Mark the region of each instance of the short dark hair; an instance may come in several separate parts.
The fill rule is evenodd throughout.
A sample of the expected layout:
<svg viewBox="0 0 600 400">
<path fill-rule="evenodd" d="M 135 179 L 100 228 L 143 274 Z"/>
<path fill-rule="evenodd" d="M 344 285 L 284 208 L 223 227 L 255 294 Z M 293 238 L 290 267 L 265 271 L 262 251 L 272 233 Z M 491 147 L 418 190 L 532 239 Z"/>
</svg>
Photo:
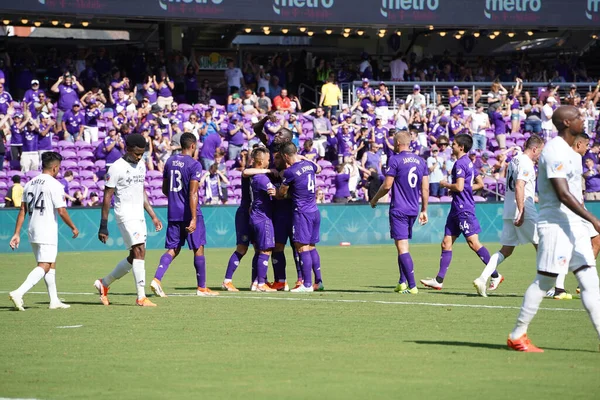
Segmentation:
<svg viewBox="0 0 600 400">
<path fill-rule="evenodd" d="M 295 144 L 290 142 L 282 144 L 279 150 L 280 153 L 283 157 L 284 155 L 291 156 L 297 154 L 297 148 Z"/>
<path fill-rule="evenodd" d="M 463 147 L 464 152 L 467 153 L 470 151 L 473 145 L 473 140 L 471 136 L 466 134 L 460 134 L 456 136 L 455 136 L 454 140 L 459 146 Z"/>
<path fill-rule="evenodd" d="M 72 171 L 70 170 L 69 170 L 64 173 L 64 177 L 72 177 L 74 175 Z M 62 160 L 62 155 L 61 157 L 61 162 Z"/>
<path fill-rule="evenodd" d="M 252 159 L 254 159 L 260 154 L 264 154 L 269 155 L 269 151 L 264 147 L 258 147 L 254 149 L 253 150 L 251 154 Z"/>
<path fill-rule="evenodd" d="M 539 147 L 543 145 L 545 140 L 541 137 L 537 135 L 533 134 L 527 140 L 524 147 L 526 149 L 530 149 L 534 147 Z"/>
<path fill-rule="evenodd" d="M 13 183 L 20 183 L 21 181 L 21 177 L 18 175 L 14 175 L 11 179 Z"/>
<path fill-rule="evenodd" d="M 191 148 L 193 144 L 197 141 L 195 136 L 191 133 L 187 132 L 183 133 L 180 139 L 180 142 L 182 149 L 187 149 Z"/>
<path fill-rule="evenodd" d="M 52 167 L 53 164 L 57 162 L 59 163 L 62 161 L 62 157 L 59 153 L 50 151 L 51 152 L 46 152 L 42 154 L 42 170 L 46 170 Z M 66 171 L 64 175 L 65 177 L 69 176 L 73 176 L 73 172 L 71 171 Z"/>
<path fill-rule="evenodd" d="M 146 141 L 144 137 L 140 134 L 131 134 L 126 137 L 126 146 L 129 148 L 135 148 L 135 147 L 143 149 L 146 147 Z"/>
</svg>

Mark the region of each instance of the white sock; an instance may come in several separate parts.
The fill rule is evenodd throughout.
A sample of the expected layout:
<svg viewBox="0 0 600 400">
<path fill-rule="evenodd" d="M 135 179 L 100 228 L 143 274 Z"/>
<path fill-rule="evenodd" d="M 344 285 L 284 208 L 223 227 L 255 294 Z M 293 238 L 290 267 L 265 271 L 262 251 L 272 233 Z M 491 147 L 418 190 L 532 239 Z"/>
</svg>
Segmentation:
<svg viewBox="0 0 600 400">
<path fill-rule="evenodd" d="M 581 298 L 583 305 L 587 312 L 596 330 L 600 339 L 600 281 L 596 267 L 590 267 L 579 271 L 575 274 L 581 290 Z"/>
<path fill-rule="evenodd" d="M 47 288 L 48 293 L 50 298 L 50 304 L 56 303 L 60 303 L 57 293 L 56 282 L 56 269 L 51 269 L 45 274 L 44 278 Z"/>
<path fill-rule="evenodd" d="M 107 287 L 111 285 L 115 281 L 121 278 L 125 275 L 130 272 L 132 268 L 132 264 L 128 263 L 127 257 L 119 262 L 112 272 L 108 275 L 102 279 L 103 285 Z"/>
<path fill-rule="evenodd" d="M 556 280 L 555 287 L 557 289 L 565 289 L 565 284 L 566 274 L 559 274 Z"/>
<path fill-rule="evenodd" d="M 229 283 L 233 281 L 230 279 L 224 279 L 224 283 Z"/>
<path fill-rule="evenodd" d="M 554 287 L 556 278 L 543 275 L 537 274 L 535 279 L 525 293 L 522 305 L 515 328 L 510 334 L 510 338 L 514 340 L 517 339 L 526 333 L 528 326 L 536 314 L 548 290 Z"/>
<path fill-rule="evenodd" d="M 31 271 L 21 286 L 14 291 L 22 297 L 42 279 L 44 278 L 45 272 L 43 268 L 38 266 Z"/>
<path fill-rule="evenodd" d="M 482 272 L 480 276 L 480 278 L 481 278 L 486 281 L 497 268 L 505 259 L 504 255 L 501 254 L 503 253 L 497 252 L 492 255 L 488 263 Z"/>
<path fill-rule="evenodd" d="M 132 270 L 136 285 L 138 301 L 146 297 L 145 292 L 145 260 L 134 259 L 132 265 Z"/>
</svg>

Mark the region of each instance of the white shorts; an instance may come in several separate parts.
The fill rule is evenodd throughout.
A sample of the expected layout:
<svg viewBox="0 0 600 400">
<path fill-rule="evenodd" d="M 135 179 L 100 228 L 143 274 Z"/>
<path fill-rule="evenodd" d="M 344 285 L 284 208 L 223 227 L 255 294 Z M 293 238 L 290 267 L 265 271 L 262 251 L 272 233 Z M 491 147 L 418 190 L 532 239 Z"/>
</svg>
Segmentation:
<svg viewBox="0 0 600 400">
<path fill-rule="evenodd" d="M 520 227 L 516 227 L 513 220 L 503 219 L 503 228 L 500 241 L 501 245 L 506 246 L 516 246 L 529 243 L 537 245 L 539 243 L 539 239 L 537 229 L 537 225 L 535 221 L 526 219 Z"/>
<path fill-rule="evenodd" d="M 600 235 L 600 233 L 596 231 L 592 224 L 590 223 L 586 220 L 583 221 L 583 222 L 586 226 L 589 232 L 590 238 L 593 238 L 599 235 Z"/>
<path fill-rule="evenodd" d="M 99 130 L 97 126 L 96 127 L 84 126 L 84 141 L 91 144 L 97 141 L 98 141 Z"/>
<path fill-rule="evenodd" d="M 596 265 L 590 238 L 589 230 L 585 224 L 580 224 L 573 226 L 562 227 L 556 224 L 546 224 L 542 226 L 538 226 L 539 242 L 537 257 L 537 270 L 555 274 L 566 274 L 567 272 L 576 270 L 585 265 L 594 266 Z"/>
<path fill-rule="evenodd" d="M 34 171 L 39 169 L 40 157 L 37 151 L 31 151 L 29 152 L 22 152 L 20 160 L 21 168 L 22 172 L 26 172 L 34 170 Z"/>
<path fill-rule="evenodd" d="M 58 249 L 57 245 L 53 244 L 45 244 L 31 243 L 32 250 L 36 259 L 37 263 L 55 263 L 56 261 Z"/>
<path fill-rule="evenodd" d="M 145 220 L 132 220 L 117 224 L 125 245 L 127 249 L 131 249 L 135 245 L 147 242 L 146 241 L 147 235 L 147 229 Z"/>
</svg>

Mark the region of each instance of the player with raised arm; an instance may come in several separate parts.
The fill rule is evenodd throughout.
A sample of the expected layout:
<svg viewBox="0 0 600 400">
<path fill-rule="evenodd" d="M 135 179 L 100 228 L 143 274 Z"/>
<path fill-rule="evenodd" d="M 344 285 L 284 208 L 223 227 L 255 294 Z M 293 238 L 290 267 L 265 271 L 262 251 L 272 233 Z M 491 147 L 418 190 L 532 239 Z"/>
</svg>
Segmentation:
<svg viewBox="0 0 600 400">
<path fill-rule="evenodd" d="M 291 290 L 292 292 L 299 293 L 313 292 L 312 277 L 312 272 L 315 273 L 316 280 L 320 280 L 320 258 L 316 246 L 319 241 L 320 219 L 320 213 L 317 207 L 315 192 L 316 176 L 321 170 L 320 166 L 298 155 L 296 146 L 292 143 L 286 143 L 281 147 L 280 152 L 288 167 L 283 173 L 283 181 L 277 192 L 278 197 L 285 197 L 289 191 L 294 205 L 293 216 L 293 237 L 294 245 L 299 254 L 303 278 L 303 284 Z"/>
<path fill-rule="evenodd" d="M 79 231 L 73 223 L 66 209 L 66 204 L 64 198 L 64 189 L 61 183 L 56 180 L 60 167 L 62 157 L 57 152 L 47 152 L 42 155 L 42 173 L 27 183 L 24 187 L 21 206 L 17 219 L 14 233 L 9 244 L 13 250 L 19 247 L 20 241 L 20 234 L 26 215 L 29 214 L 28 236 L 37 264 L 20 287 L 9 293 L 9 297 L 18 311 L 25 311 L 23 296 L 43 278 L 45 281 L 50 299 L 49 309 L 67 309 L 70 305 L 62 303 L 58 297 L 56 285 L 56 260 L 58 249 L 58 231 L 57 214 L 71 230 L 74 238 L 79 235 Z"/>
<path fill-rule="evenodd" d="M 489 261 L 479 277 L 472 282 L 480 296 L 487 297 L 486 289 L 487 281 L 500 264 L 513 253 L 516 246 L 523 244 L 531 243 L 536 249 L 538 244 L 537 225 L 538 213 L 535 205 L 536 187 L 536 173 L 534 165 L 539 158 L 544 146 L 544 140 L 536 135 L 532 135 L 526 140 L 524 152 L 513 158 L 509 164 L 507 174 L 503 216 L 503 228 L 500 242 L 502 246 L 500 250 L 491 256 Z M 491 279 L 489 290 L 494 291 L 505 278 L 498 273 L 498 277 Z"/>
<path fill-rule="evenodd" d="M 536 314 L 548 290 L 555 286 L 557 276 L 562 273 L 573 272 L 579 283 L 581 290 L 581 300 L 600 339 L 600 283 L 597 271 L 588 227 L 584 221 L 591 223 L 596 231 L 600 231 L 600 221 L 582 205 L 582 157 L 571 148 L 576 138 L 584 131 L 584 120 L 576 107 L 570 106 L 561 106 L 554 111 L 552 122 L 559 132 L 557 136 L 546 144 L 539 161 L 538 192 L 540 210 L 538 222 L 539 243 L 537 257 L 537 273 L 535 279 L 526 291 L 516 325 L 507 340 L 508 347 L 521 352 L 544 352 L 532 344 L 527 335 L 528 326 Z"/>
<path fill-rule="evenodd" d="M 376 194 L 370 201 L 371 206 L 375 208 L 379 200 L 392 189 L 389 214 L 390 226 L 390 234 L 395 243 L 398 253 L 398 264 L 400 272 L 400 278 L 395 291 L 404 294 L 418 294 L 418 289 L 415 282 L 413 261 L 409 251 L 409 239 L 412 239 L 412 229 L 417 217 L 420 224 L 424 226 L 428 221 L 427 210 L 429 194 L 429 181 L 427 165 L 422 158 L 414 155 L 409 148 L 411 138 L 407 131 L 397 132 L 394 138 L 396 154 L 391 157 L 387 164 L 386 178 Z M 422 201 L 419 206 L 419 197 Z"/>
<path fill-rule="evenodd" d="M 438 290 L 442 289 L 445 276 L 452 259 L 452 247 L 457 238 L 462 234 L 470 247 L 487 266 L 490 258 L 489 252 L 479 241 L 478 235 L 481 231 L 479 223 L 475 214 L 475 205 L 473 192 L 483 188 L 483 182 L 481 176 L 477 175 L 472 162 L 467 155 L 472 148 L 473 140 L 471 136 L 464 134 L 459 134 L 454 139 L 451 150 L 457 159 L 452 169 L 452 185 L 444 180 L 440 182 L 441 186 L 452 193 L 452 203 L 445 227 L 445 235 L 441 244 L 442 251 L 440 259 L 440 267 L 436 278 L 428 278 L 420 281 L 424 286 Z M 497 277 L 497 271 L 491 277 Z"/>
<path fill-rule="evenodd" d="M 161 282 L 171 263 L 179 254 L 183 245 L 187 241 L 189 249 L 193 251 L 197 283 L 197 296 L 213 296 L 219 294 L 206 287 L 206 262 L 204 254 L 204 246 L 206 242 L 206 231 L 203 217 L 198 200 L 198 192 L 199 182 L 202 177 L 202 167 L 200 163 L 192 158 L 196 150 L 196 137 L 190 133 L 184 133 L 180 139 L 182 149 L 181 153 L 170 157 L 164 165 L 162 191 L 168 198 L 168 223 L 165 244 L 166 251 L 161 257 L 153 280 L 150 285 L 153 292 L 159 297 L 167 297 L 162 287 Z"/>
<path fill-rule="evenodd" d="M 147 236 L 147 232 L 144 209 L 151 218 L 157 232 L 162 230 L 162 224 L 155 214 L 148 200 L 144 187 L 146 171 L 145 163 L 141 161 L 145 150 L 146 142 L 145 138 L 139 134 L 131 134 L 126 137 L 126 154 L 111 165 L 105 177 L 106 181 L 98 237 L 102 243 L 107 243 L 109 236 L 107 224 L 110 206 L 114 194 L 114 211 L 117 224 L 125 245 L 129 251 L 129 256 L 119 262 L 112 272 L 105 277 L 94 282 L 94 287 L 98 290 L 102 304 L 109 306 L 108 293 L 109 286 L 132 270 L 136 284 L 137 296 L 136 305 L 146 307 L 156 307 L 145 295 L 145 244 Z"/>
</svg>

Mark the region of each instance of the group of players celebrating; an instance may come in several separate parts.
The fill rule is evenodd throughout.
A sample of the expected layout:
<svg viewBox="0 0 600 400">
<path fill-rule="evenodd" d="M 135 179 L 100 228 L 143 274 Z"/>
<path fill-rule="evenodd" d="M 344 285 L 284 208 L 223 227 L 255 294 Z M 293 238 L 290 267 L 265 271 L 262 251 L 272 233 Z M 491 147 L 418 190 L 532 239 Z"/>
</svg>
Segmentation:
<svg viewBox="0 0 600 400">
<path fill-rule="evenodd" d="M 563 106 L 554 111 L 553 122 L 560 134 L 546 144 L 535 134 L 527 140 L 524 151 L 511 161 L 508 170 L 501 249 L 492 256 L 479 241 L 480 226 L 476 216 L 473 192 L 483 187 L 481 177 L 477 175 L 468 155 L 473 143 L 472 136 L 462 134 L 455 136 L 452 150 L 457 159 L 451 174 L 451 182 L 440 183 L 453 194 L 441 247 L 440 268 L 436 277 L 420 280 L 425 287 L 441 290 L 452 259 L 452 245 L 461 234 L 486 267 L 473 283 L 480 296 L 497 289 L 504 279 L 496 267 L 512 253 L 516 245 L 532 243 L 537 251 L 537 275 L 526 292 L 517 323 L 507 342 L 509 347 L 523 352 L 542 352 L 527 338 L 527 328 L 548 292 L 558 299 L 567 298 L 563 279 L 570 270 L 578 280 L 582 302 L 600 338 L 600 291 L 595 259 L 600 248 L 600 221 L 584 208 L 581 185 L 582 157 L 589 142 L 580 113 L 574 106 Z M 252 265 L 251 290 L 261 292 L 288 291 L 285 250 L 288 240 L 292 244 L 298 279 L 291 292 L 302 293 L 324 290 L 318 251 L 320 216 L 316 203 L 315 188 L 319 166 L 298 154 L 298 150 L 292 142 L 292 132 L 283 128 L 271 136 L 263 130 L 269 115 L 253 127 L 264 146 L 253 149 L 242 179 L 242 200 L 235 217 L 237 246 L 230 258 L 222 286 L 223 290 L 238 292 L 232 281 L 234 272 L 252 243 L 255 250 Z M 108 239 L 108 214 L 113 196 L 116 221 L 129 253 L 107 276 L 94 282 L 102 303 L 109 306 L 108 289 L 114 281 L 133 270 L 137 291 L 137 306 L 157 306 L 145 296 L 145 254 L 146 228 L 144 209 L 149 214 L 157 231 L 163 229 L 144 192 L 145 166 L 141 161 L 145 146 L 144 137 L 135 134 L 126 137 L 127 153 L 109 168 L 98 236 L 104 244 Z M 186 242 L 193 252 L 199 296 L 213 296 L 218 294 L 206 287 L 206 262 L 204 256 L 206 233 L 197 193 L 203 169 L 193 157 L 196 150 L 196 137 L 187 133 L 181 137 L 182 152 L 166 161 L 162 191 L 168 198 L 168 221 L 165 248 L 150 287 L 157 296 L 167 297 L 161 283 L 167 270 Z M 19 288 L 9 294 L 17 310 L 24 310 L 23 295 L 43 278 L 47 284 L 51 308 L 69 308 L 56 297 L 55 264 L 57 252 L 57 214 L 72 229 L 74 239 L 79 234 L 66 211 L 61 185 L 55 179 L 59 171 L 61 156 L 50 151 L 42 157 L 43 173 L 25 185 L 23 203 L 10 244 L 13 249 L 19 246 L 20 231 L 27 213 L 30 217 L 28 234 L 38 265 Z M 428 169 L 423 159 L 412 154 L 409 149 L 411 139 L 408 132 L 400 131 L 394 137 L 395 153 L 388 161 L 383 184 L 370 203 L 373 208 L 390 191 L 390 233 L 396 244 L 400 277 L 395 291 L 407 295 L 417 295 L 413 260 L 408 249 L 414 223 L 428 223 Z M 539 215 L 535 207 L 536 177 L 534 165 L 538 161 Z M 275 280 L 267 282 L 268 264 L 271 257 Z"/>
</svg>

